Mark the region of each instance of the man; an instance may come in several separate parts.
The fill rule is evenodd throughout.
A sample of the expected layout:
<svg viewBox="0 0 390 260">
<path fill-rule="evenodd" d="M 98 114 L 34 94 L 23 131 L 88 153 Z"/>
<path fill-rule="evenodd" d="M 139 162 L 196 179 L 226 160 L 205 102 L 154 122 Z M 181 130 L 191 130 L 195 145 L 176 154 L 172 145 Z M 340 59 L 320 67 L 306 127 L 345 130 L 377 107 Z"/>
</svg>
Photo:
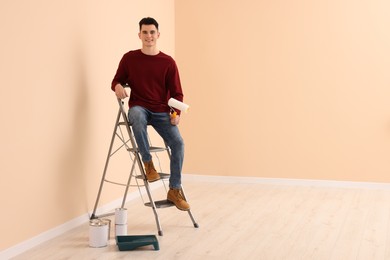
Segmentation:
<svg viewBox="0 0 390 260">
<path fill-rule="evenodd" d="M 120 100 L 128 96 L 127 92 L 123 88 L 122 84 L 128 84 L 131 89 L 131 94 L 129 100 L 129 107 L 128 118 L 133 130 L 134 135 L 144 164 L 147 181 L 152 182 L 158 180 L 160 176 L 155 169 L 149 149 L 149 145 L 147 135 L 147 124 L 152 125 L 157 132 L 171 149 L 171 159 L 170 168 L 171 172 L 169 182 L 169 191 L 167 195 L 167 199 L 175 204 L 176 207 L 181 210 L 189 210 L 190 206 L 185 200 L 181 190 L 181 173 L 184 156 L 184 143 L 177 126 L 180 120 L 180 112 L 178 109 L 175 114 L 170 114 L 171 109 L 168 105 L 168 101 L 171 97 L 183 102 L 183 94 L 180 81 L 179 74 L 175 61 L 169 56 L 160 51 L 156 45 L 160 35 L 157 21 L 152 18 L 148 17 L 142 19 L 139 23 L 140 30 L 138 36 L 142 43 L 142 48 L 137 50 L 130 51 L 123 56 L 121 60 L 115 76 L 112 82 L 111 88 Z"/>
</svg>

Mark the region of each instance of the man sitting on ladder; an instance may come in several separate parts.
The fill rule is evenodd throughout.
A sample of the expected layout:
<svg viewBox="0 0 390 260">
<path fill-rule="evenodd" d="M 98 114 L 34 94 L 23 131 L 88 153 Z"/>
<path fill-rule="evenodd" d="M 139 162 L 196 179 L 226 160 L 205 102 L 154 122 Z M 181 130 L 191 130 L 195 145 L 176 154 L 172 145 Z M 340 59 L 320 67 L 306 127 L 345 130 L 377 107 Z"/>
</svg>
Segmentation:
<svg viewBox="0 0 390 260">
<path fill-rule="evenodd" d="M 129 104 L 128 118 L 133 130 L 134 135 L 144 164 L 147 181 L 152 182 L 158 180 L 160 176 L 155 169 L 149 149 L 149 144 L 147 134 L 147 125 L 150 124 L 163 139 L 170 148 L 171 152 L 170 172 L 169 185 L 170 189 L 167 195 L 167 200 L 172 201 L 179 210 L 189 210 L 190 206 L 185 200 L 181 192 L 181 173 L 184 156 L 184 143 L 177 126 L 180 120 L 180 111 L 176 110 L 174 115 L 170 113 L 171 109 L 168 105 L 168 101 L 170 97 L 183 102 L 183 94 L 180 81 L 179 74 L 176 64 L 173 58 L 158 50 L 156 43 L 159 38 L 160 34 L 157 21 L 152 18 L 148 17 L 142 19 L 139 23 L 140 30 L 138 35 L 143 44 L 141 49 L 126 52 L 120 62 L 115 76 L 112 82 L 111 88 L 119 99 L 125 99 L 128 95 L 122 85 L 128 84 L 131 89 Z"/>
</svg>

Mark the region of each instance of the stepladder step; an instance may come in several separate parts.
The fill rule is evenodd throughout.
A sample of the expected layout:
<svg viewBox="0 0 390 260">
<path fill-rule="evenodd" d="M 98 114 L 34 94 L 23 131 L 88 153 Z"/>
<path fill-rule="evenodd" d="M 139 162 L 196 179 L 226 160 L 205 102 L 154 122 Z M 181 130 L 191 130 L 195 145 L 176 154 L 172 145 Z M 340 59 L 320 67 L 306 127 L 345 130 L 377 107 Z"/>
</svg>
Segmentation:
<svg viewBox="0 0 390 260">
<path fill-rule="evenodd" d="M 154 203 L 157 209 L 158 208 L 165 208 L 175 206 L 174 203 L 165 199 L 165 200 L 154 201 Z M 150 202 L 148 202 L 144 204 L 145 206 L 152 207 L 152 203 Z"/>
<path fill-rule="evenodd" d="M 171 174 L 159 172 L 158 173 L 160 176 L 160 178 L 166 180 L 164 179 L 169 179 L 170 175 Z M 144 179 L 142 175 L 137 175 L 136 178 L 139 179 Z"/>
</svg>

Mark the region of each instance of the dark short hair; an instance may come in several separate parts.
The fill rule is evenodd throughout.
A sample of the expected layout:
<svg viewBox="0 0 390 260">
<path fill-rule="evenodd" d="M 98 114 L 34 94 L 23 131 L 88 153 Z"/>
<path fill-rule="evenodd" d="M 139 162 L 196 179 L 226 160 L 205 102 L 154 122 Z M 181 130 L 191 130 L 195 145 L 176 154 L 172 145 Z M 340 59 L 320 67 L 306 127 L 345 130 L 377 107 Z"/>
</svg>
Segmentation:
<svg viewBox="0 0 390 260">
<path fill-rule="evenodd" d="M 139 29 L 141 30 L 142 25 L 155 25 L 155 26 L 157 29 L 158 31 L 158 23 L 155 19 L 150 17 L 146 17 L 146 18 L 141 19 L 139 23 Z"/>
</svg>

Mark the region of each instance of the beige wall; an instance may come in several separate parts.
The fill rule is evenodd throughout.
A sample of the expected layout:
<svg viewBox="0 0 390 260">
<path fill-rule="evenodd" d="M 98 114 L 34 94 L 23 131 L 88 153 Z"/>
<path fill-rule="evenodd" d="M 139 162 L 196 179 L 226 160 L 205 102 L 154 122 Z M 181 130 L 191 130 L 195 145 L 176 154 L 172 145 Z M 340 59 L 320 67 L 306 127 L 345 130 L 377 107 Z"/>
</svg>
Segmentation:
<svg viewBox="0 0 390 260">
<path fill-rule="evenodd" d="M 181 130 L 186 138 L 186 157 L 185 172 L 208 175 L 251 176 L 278 178 L 297 178 L 384 182 L 390 182 L 390 75 L 389 71 L 390 65 L 390 2 L 381 0 L 273 1 L 228 0 L 220 1 L 199 0 L 195 1 L 176 1 L 176 57 L 186 92 L 185 99 L 191 106 Z"/>
<path fill-rule="evenodd" d="M 0 1 L 0 30 L 2 34 L 0 53 L 0 68 L 1 92 L 0 99 L 1 126 L 0 199 L 1 211 L 0 218 L 1 228 L 0 251 L 21 242 L 83 214 L 92 209 L 103 168 L 117 110 L 117 103 L 109 87 L 120 59 L 126 51 L 140 47 L 138 36 L 138 21 L 144 16 L 154 16 L 161 24 L 160 47 L 170 54 L 174 55 L 174 1 L 127 1 L 123 0 L 113 1 L 72 0 L 64 1 L 41 0 L 35 1 Z M 102 199 L 103 204 L 122 196 L 122 189 L 108 187 Z M 120 162 L 112 166 L 117 175 L 127 176 L 129 169 Z"/>
</svg>

